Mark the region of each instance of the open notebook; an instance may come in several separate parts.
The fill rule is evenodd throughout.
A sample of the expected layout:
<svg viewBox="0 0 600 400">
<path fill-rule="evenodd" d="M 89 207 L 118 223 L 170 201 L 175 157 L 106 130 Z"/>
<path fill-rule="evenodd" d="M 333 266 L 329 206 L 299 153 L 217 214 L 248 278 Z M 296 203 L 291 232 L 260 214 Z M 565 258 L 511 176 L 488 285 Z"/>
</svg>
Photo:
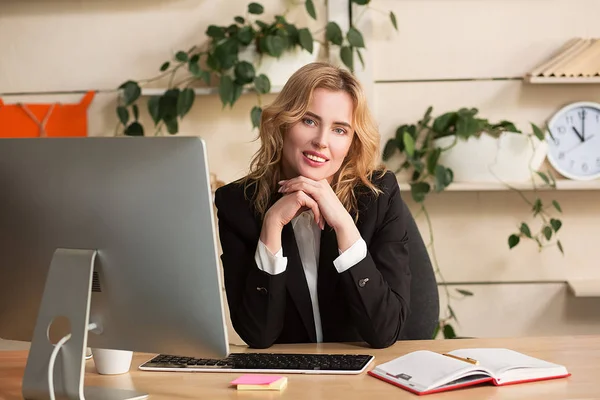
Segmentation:
<svg viewBox="0 0 600 400">
<path fill-rule="evenodd" d="M 416 351 L 379 365 L 368 373 L 373 376 L 412 392 L 421 395 L 450 390 L 485 382 L 491 382 L 497 386 L 549 379 L 562 378 L 570 375 L 566 367 L 535 358 L 512 350 L 500 348 L 474 348 L 454 350 L 445 355 L 426 350 Z"/>
</svg>

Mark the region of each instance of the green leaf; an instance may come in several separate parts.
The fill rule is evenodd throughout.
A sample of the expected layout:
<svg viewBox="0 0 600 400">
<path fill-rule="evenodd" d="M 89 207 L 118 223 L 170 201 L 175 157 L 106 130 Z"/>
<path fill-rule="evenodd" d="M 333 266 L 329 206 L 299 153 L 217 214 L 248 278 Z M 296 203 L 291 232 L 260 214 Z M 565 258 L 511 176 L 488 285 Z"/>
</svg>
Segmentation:
<svg viewBox="0 0 600 400">
<path fill-rule="evenodd" d="M 520 133 L 520 131 L 516 128 L 515 124 L 509 121 L 503 120 L 499 122 L 499 123 L 491 125 L 491 129 L 499 131 L 505 131 L 509 132 Z"/>
<path fill-rule="evenodd" d="M 458 114 L 455 112 L 449 112 L 439 116 L 435 119 L 433 123 L 432 128 L 436 133 L 441 134 L 447 134 L 448 129 L 455 124 L 458 118 Z"/>
<path fill-rule="evenodd" d="M 520 227 L 520 232 L 526 236 L 526 237 L 531 238 L 531 232 L 529 227 L 526 223 L 522 223 Z"/>
<path fill-rule="evenodd" d="M 437 165 L 435 168 L 435 191 L 440 192 L 446 188 L 452 181 L 452 171 L 449 169 L 441 165 Z"/>
<path fill-rule="evenodd" d="M 352 47 L 360 48 L 364 48 L 365 47 L 363 38 L 362 33 L 355 28 L 354 27 L 350 27 L 347 33 L 347 37 L 348 41 Z"/>
<path fill-rule="evenodd" d="M 438 161 L 441 154 L 441 148 L 435 148 L 433 151 L 428 154 L 427 159 L 427 170 L 430 174 L 434 174 L 435 172 Z"/>
<path fill-rule="evenodd" d="M 123 99 L 126 107 L 130 105 L 138 99 L 141 94 L 141 89 L 137 82 L 131 80 L 122 84 L 119 88 L 123 90 Z"/>
<path fill-rule="evenodd" d="M 162 72 L 167 71 L 170 66 L 170 62 L 166 61 L 168 62 L 165 62 L 161 65 L 160 70 Z"/>
<path fill-rule="evenodd" d="M 286 43 L 285 39 L 279 36 L 267 36 L 264 41 L 267 53 L 272 56 L 277 58 L 281 56 L 286 47 Z"/>
<path fill-rule="evenodd" d="M 249 26 L 244 26 L 238 31 L 236 35 L 237 39 L 242 45 L 246 46 L 250 44 L 254 38 L 255 34 L 254 30 Z"/>
<path fill-rule="evenodd" d="M 214 25 L 210 25 L 207 29 L 206 31 L 206 35 L 212 38 L 216 41 L 220 40 L 225 38 L 225 28 Z"/>
<path fill-rule="evenodd" d="M 541 178 L 546 184 L 550 184 L 550 180 L 546 174 L 542 172 L 538 171 L 536 171 L 537 175 L 541 177 Z"/>
<path fill-rule="evenodd" d="M 144 134 L 144 130 L 142 125 L 138 122 L 133 122 L 125 129 L 124 134 L 128 136 L 143 136 Z"/>
<path fill-rule="evenodd" d="M 193 88 L 186 88 L 180 92 L 178 97 L 177 106 L 177 116 L 181 117 L 185 116 L 190 110 L 194 102 L 195 98 L 195 94 Z"/>
<path fill-rule="evenodd" d="M 431 338 L 431 339 L 435 339 L 437 336 L 439 332 L 440 328 L 439 322 L 435 327 L 434 332 Z"/>
<path fill-rule="evenodd" d="M 222 75 L 220 80 L 219 87 L 219 95 L 224 108 L 227 104 L 230 104 L 233 97 L 233 91 L 234 91 L 232 78 L 226 75 Z"/>
<path fill-rule="evenodd" d="M 443 328 L 443 332 L 445 340 L 446 339 L 452 339 L 456 338 L 456 335 L 454 330 L 452 326 L 448 324 L 445 324 Z"/>
<path fill-rule="evenodd" d="M 187 53 L 183 51 L 178 51 L 175 56 L 175 59 L 178 61 L 183 62 L 187 62 L 189 58 Z"/>
<path fill-rule="evenodd" d="M 418 183 L 411 184 L 411 194 L 416 203 L 420 203 L 424 201 L 426 196 L 430 191 L 430 185 L 426 182 L 416 182 Z"/>
<path fill-rule="evenodd" d="M 178 131 L 178 122 L 176 118 L 167 118 L 169 119 L 165 119 L 165 125 L 167 126 L 167 130 L 169 134 L 173 135 L 177 133 Z"/>
<path fill-rule="evenodd" d="M 300 42 L 301 47 L 308 51 L 308 52 L 312 54 L 314 46 L 313 42 L 313 38 L 311 33 L 307 28 L 303 28 L 298 31 L 299 44 Z"/>
<path fill-rule="evenodd" d="M 354 3 L 358 5 L 366 5 L 372 0 L 350 0 Z"/>
<path fill-rule="evenodd" d="M 456 320 L 457 320 L 456 314 L 454 312 L 451 306 L 449 304 L 447 307 L 449 312 L 450 318 Z"/>
<path fill-rule="evenodd" d="M 562 210 L 560 204 L 555 200 L 553 200 L 552 202 L 553 206 L 557 209 L 556 210 L 562 213 Z"/>
<path fill-rule="evenodd" d="M 387 161 L 395 152 L 397 149 L 397 144 L 396 140 L 393 138 L 388 140 L 384 148 L 382 156 L 383 161 Z"/>
<path fill-rule="evenodd" d="M 397 19 L 395 14 L 393 13 L 395 12 L 390 11 L 390 14 L 389 14 L 391 22 L 395 30 L 398 31 Z"/>
<path fill-rule="evenodd" d="M 409 132 L 404 132 L 403 136 L 403 140 L 405 151 L 408 155 L 409 157 L 413 157 L 415 149 L 415 142 L 413 138 L 410 134 Z"/>
<path fill-rule="evenodd" d="M 520 237 L 518 235 L 512 234 L 511 236 L 510 234 L 508 241 L 509 249 L 511 249 L 517 245 L 518 245 L 520 241 Z"/>
<path fill-rule="evenodd" d="M 250 14 L 259 15 L 263 13 L 264 11 L 264 7 L 261 5 L 257 3 L 253 2 L 248 5 L 248 11 Z"/>
<path fill-rule="evenodd" d="M 263 94 L 269 93 L 271 89 L 271 86 L 269 78 L 266 75 L 262 74 L 258 76 L 257 76 L 254 81 L 254 85 L 258 93 Z"/>
<path fill-rule="evenodd" d="M 562 224 L 561 220 L 556 219 L 552 218 L 550 221 L 550 224 L 553 230 L 556 232 L 561 228 Z"/>
<path fill-rule="evenodd" d="M 132 106 L 132 110 L 134 115 L 134 120 L 137 121 L 138 121 L 139 117 L 139 108 L 137 104 L 135 104 Z"/>
<path fill-rule="evenodd" d="M 531 126 L 535 135 L 540 141 L 544 141 L 544 134 L 540 128 L 536 125 L 532 123 L 531 122 Z"/>
<path fill-rule="evenodd" d="M 326 26 L 326 40 L 336 45 L 341 46 L 343 42 L 343 35 L 341 29 L 337 23 L 333 22 L 329 22 Z"/>
<path fill-rule="evenodd" d="M 160 100 L 160 96 L 152 96 L 148 101 L 148 110 L 151 117 L 153 121 L 155 126 L 157 125 L 161 118 L 160 113 L 160 109 L 159 104 Z"/>
<path fill-rule="evenodd" d="M 534 214 L 534 216 L 536 216 L 542 211 L 543 207 L 543 205 L 541 199 L 537 198 L 536 199 L 532 207 L 532 211 Z"/>
<path fill-rule="evenodd" d="M 116 111 L 119 119 L 122 125 L 126 126 L 129 120 L 129 113 L 125 106 L 118 106 Z"/>
<path fill-rule="evenodd" d="M 214 53 L 208 53 L 207 55 L 206 62 L 207 66 L 214 71 L 219 71 L 220 67 L 219 61 L 215 55 Z"/>
<path fill-rule="evenodd" d="M 479 119 L 474 118 L 470 117 L 459 117 L 456 123 L 456 135 L 460 137 L 465 139 L 480 133 L 483 127 Z"/>
<path fill-rule="evenodd" d="M 234 19 L 234 21 L 240 24 L 244 24 L 245 23 L 245 19 L 244 18 L 240 16 L 236 16 Z"/>
<path fill-rule="evenodd" d="M 241 95 L 243 91 L 243 85 L 239 84 L 239 83 L 234 81 L 232 97 L 230 103 L 232 107 L 238 99 Z"/>
<path fill-rule="evenodd" d="M 549 240 L 550 240 L 551 237 L 553 232 L 552 228 L 549 226 L 545 226 L 543 229 L 543 233 L 546 239 Z"/>
<path fill-rule="evenodd" d="M 315 20 L 317 19 L 315 7 L 313 1 L 314 0 L 306 0 L 305 3 L 305 7 L 308 14 Z"/>
<path fill-rule="evenodd" d="M 251 119 L 253 127 L 254 128 L 258 128 L 260 125 L 260 121 L 262 113 L 262 109 L 258 106 L 254 106 L 251 111 Z"/>
<path fill-rule="evenodd" d="M 353 71 L 353 57 L 352 50 L 350 47 L 346 46 L 342 46 L 340 50 L 340 57 L 343 63 L 347 66 L 350 71 Z"/>
<path fill-rule="evenodd" d="M 363 56 L 358 48 L 357 50 L 356 48 L 356 52 L 358 56 L 358 57 L 363 69 L 365 68 L 365 63 L 363 57 Z"/>
<path fill-rule="evenodd" d="M 563 247 L 560 241 L 556 241 L 558 242 L 556 243 L 558 248 L 560 252 L 564 255 L 564 252 Z"/>
<path fill-rule="evenodd" d="M 226 70 L 232 67 L 237 60 L 237 55 L 239 47 L 238 43 L 236 39 L 228 39 L 220 44 L 215 48 L 214 55 L 218 61 L 218 65 L 221 70 Z"/>
<path fill-rule="evenodd" d="M 195 77 L 199 78 L 202 76 L 202 72 L 203 72 L 198 64 L 199 63 L 191 63 L 191 61 L 188 65 L 188 69 L 191 74 Z"/>
<path fill-rule="evenodd" d="M 547 175 L 550 180 L 550 185 L 552 188 L 556 188 L 556 181 L 551 171 L 549 169 L 547 172 Z"/>
<path fill-rule="evenodd" d="M 474 294 L 472 292 L 462 289 L 456 289 L 456 291 L 465 296 L 473 296 Z"/>
<path fill-rule="evenodd" d="M 234 71 L 236 79 L 241 85 L 253 82 L 255 75 L 255 70 L 253 65 L 245 61 L 243 61 L 236 64 Z"/>
</svg>

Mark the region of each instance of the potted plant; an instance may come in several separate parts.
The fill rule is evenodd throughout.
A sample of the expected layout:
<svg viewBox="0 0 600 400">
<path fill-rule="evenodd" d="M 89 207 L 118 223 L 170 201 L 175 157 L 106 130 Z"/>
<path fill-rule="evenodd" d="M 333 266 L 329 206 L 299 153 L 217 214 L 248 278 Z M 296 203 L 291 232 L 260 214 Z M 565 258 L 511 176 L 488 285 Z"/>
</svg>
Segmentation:
<svg viewBox="0 0 600 400">
<path fill-rule="evenodd" d="M 552 216 L 553 212 L 563 212 L 560 205 L 555 199 L 548 204 L 544 204 L 536 191 L 541 185 L 556 189 L 556 182 L 551 172 L 537 171 L 545 155 L 544 134 L 538 126 L 531 124 L 532 133 L 524 133 L 517 129 L 514 123 L 505 120 L 495 123 L 480 117 L 476 108 L 462 108 L 432 118 L 433 107 L 429 107 L 421 120 L 414 124 L 405 124 L 397 128 L 395 136 L 387 140 L 383 154 L 383 160 L 389 163 L 395 156 L 399 156 L 396 173 L 410 184 L 412 198 L 420 206 L 420 210 L 426 218 L 430 234 L 430 243 L 433 265 L 439 280 L 444 281 L 439 266 L 433 242 L 433 232 L 430 217 L 425 206 L 425 201 L 428 195 L 441 192 L 454 182 L 457 175 L 452 167 L 457 165 L 461 168 L 477 157 L 478 162 L 472 162 L 470 167 L 480 169 L 477 173 L 486 181 L 493 177 L 517 193 L 527 205 L 534 217 L 540 220 L 540 228 L 534 232 L 527 222 L 521 222 L 515 231 L 508 235 L 508 246 L 510 250 L 520 243 L 522 239 L 529 239 L 536 243 L 540 251 L 549 245 L 556 245 L 560 252 L 564 251 L 557 234 L 562 225 L 561 220 Z M 522 181 L 525 177 L 520 168 L 508 173 L 498 168 L 498 154 L 516 144 L 518 164 L 525 165 L 527 178 L 531 183 L 533 198 L 529 198 L 525 193 L 512 185 L 506 178 Z M 451 321 L 458 321 L 450 304 L 451 296 L 448 287 L 444 285 L 448 303 L 447 314 L 441 319 L 439 328 L 447 339 L 455 336 Z M 477 141 L 481 141 L 497 153 L 483 158 L 472 147 L 477 145 Z M 461 289 L 456 289 L 461 296 L 471 296 L 471 292 Z M 452 155 L 453 148 L 466 146 L 457 153 Z M 501 146 L 503 140 L 507 140 L 505 146 Z M 514 163 L 514 159 L 509 159 L 508 163 Z"/>
<path fill-rule="evenodd" d="M 145 130 L 139 119 L 140 108 L 137 103 L 141 95 L 141 87 L 155 81 L 168 80 L 167 88 L 163 94 L 149 97 L 148 111 L 154 123 L 154 134 L 160 134 L 165 129 L 170 135 L 179 132 L 179 122 L 190 111 L 195 99 L 194 89 L 199 84 L 217 87 L 223 107 L 234 105 L 244 91 L 254 91 L 258 97 L 258 105 L 252 108 L 250 115 L 253 127 L 258 127 L 262 110 L 260 95 L 271 92 L 270 65 L 274 65 L 281 71 L 281 59 L 288 54 L 295 55 L 289 68 L 275 78 L 280 85 L 300 66 L 315 59 L 321 43 L 316 42 L 308 28 L 297 26 L 283 15 L 276 15 L 272 21 L 263 21 L 260 17 L 264 12 L 264 8 L 260 3 L 253 2 L 247 5 L 247 17 L 235 16 L 232 23 L 226 26 L 210 25 L 206 31 L 207 43 L 184 50 L 177 51 L 172 59 L 163 63 L 157 76 L 142 81 L 129 79 L 119 87 L 120 93 L 116 111 L 120 122 L 116 133 L 135 136 L 145 134 Z M 325 33 L 325 43 L 330 51 L 338 47 L 341 60 L 350 70 L 354 70 L 354 53 L 363 62 L 360 49 L 365 47 L 363 35 L 352 23 L 345 33 L 336 22 L 329 21 L 323 29 Z M 303 4 L 307 14 L 316 20 L 317 16 L 313 0 L 306 0 Z M 347 0 L 361 7 L 369 7 L 370 0 Z M 393 26 L 397 29 L 396 17 L 391 11 L 389 15 Z"/>
</svg>

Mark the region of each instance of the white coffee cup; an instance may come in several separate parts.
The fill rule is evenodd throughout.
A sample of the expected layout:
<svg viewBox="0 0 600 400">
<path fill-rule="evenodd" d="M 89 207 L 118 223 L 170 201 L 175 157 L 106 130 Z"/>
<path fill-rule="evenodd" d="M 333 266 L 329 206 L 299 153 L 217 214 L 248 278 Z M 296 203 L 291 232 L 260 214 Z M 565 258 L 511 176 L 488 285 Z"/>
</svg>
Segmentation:
<svg viewBox="0 0 600 400">
<path fill-rule="evenodd" d="M 131 365 L 133 352 L 131 351 L 104 349 L 92 348 L 93 359 L 96 369 L 99 374 L 108 375 L 121 374 L 129 372 Z"/>
</svg>

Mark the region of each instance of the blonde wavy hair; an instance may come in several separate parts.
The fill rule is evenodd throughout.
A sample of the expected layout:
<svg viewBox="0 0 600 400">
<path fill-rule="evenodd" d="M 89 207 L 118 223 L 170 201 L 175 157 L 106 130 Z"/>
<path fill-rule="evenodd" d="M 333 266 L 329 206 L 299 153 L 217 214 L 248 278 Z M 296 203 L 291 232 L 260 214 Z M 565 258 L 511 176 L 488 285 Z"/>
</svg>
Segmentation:
<svg viewBox="0 0 600 400">
<path fill-rule="evenodd" d="M 358 217 L 358 207 L 356 194 L 354 189 L 362 185 L 377 195 L 381 192 L 370 180 L 375 171 L 385 172 L 384 168 L 378 164 L 380 136 L 368 107 L 365 95 L 360 83 L 350 72 L 326 63 L 317 62 L 303 66 L 292 75 L 272 104 L 264 108 L 261 117 L 259 133 L 257 138 L 261 144 L 259 149 L 253 157 L 248 175 L 242 179 L 246 189 L 252 185 L 256 185 L 252 199 L 259 215 L 263 218 L 278 188 L 277 183 L 280 179 L 283 142 L 287 129 L 302 119 L 307 111 L 315 89 L 320 88 L 333 91 L 344 91 L 350 95 L 354 104 L 352 125 L 355 133 L 348 154 L 332 181 L 332 188 L 348 212 Z"/>
</svg>

